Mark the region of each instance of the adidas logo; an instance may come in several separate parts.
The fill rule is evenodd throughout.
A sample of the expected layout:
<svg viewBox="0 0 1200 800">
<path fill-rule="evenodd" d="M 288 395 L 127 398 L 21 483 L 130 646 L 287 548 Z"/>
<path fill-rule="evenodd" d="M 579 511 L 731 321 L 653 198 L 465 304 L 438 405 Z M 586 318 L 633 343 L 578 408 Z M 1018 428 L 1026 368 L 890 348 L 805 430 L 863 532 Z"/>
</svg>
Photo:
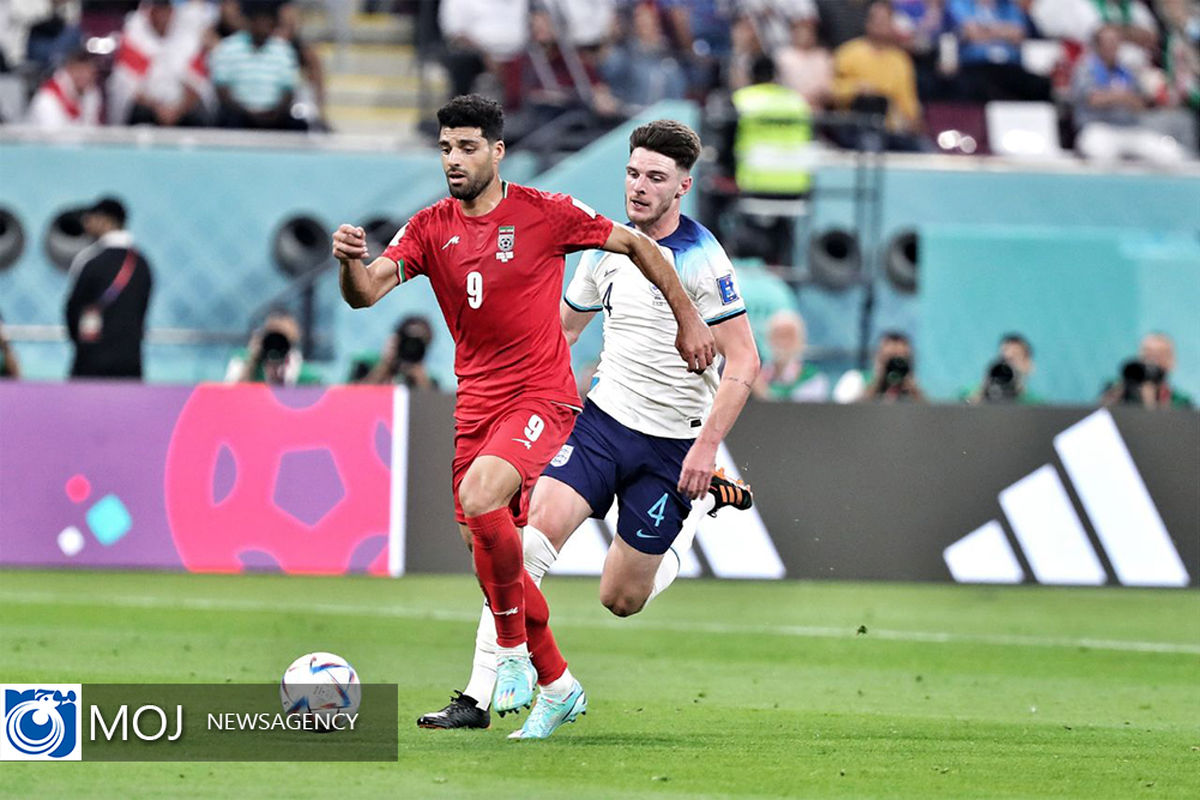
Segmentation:
<svg viewBox="0 0 1200 800">
<path fill-rule="evenodd" d="M 1106 568 L 1084 525 L 1086 519 L 1118 582 L 1127 586 L 1187 587 L 1189 576 L 1109 411 L 1102 408 L 1054 437 L 1054 447 L 1065 472 L 1066 485 L 1055 466 L 1047 463 L 999 493 L 999 502 L 1015 540 L 1035 580 L 1043 584 L 1100 585 L 1109 581 Z M 1011 545 L 1002 522 L 993 519 L 945 549 L 942 555 L 955 581 L 965 583 L 1021 583 L 1027 575 Z M 1071 499 L 1068 484 L 1077 496 L 1079 508 Z"/>
</svg>

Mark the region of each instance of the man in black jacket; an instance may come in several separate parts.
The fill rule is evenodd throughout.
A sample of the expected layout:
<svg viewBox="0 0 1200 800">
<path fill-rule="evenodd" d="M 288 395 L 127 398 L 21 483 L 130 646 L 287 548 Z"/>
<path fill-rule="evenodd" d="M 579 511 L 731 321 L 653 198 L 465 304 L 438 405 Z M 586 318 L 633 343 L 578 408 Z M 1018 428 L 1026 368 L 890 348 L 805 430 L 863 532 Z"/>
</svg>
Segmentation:
<svg viewBox="0 0 1200 800">
<path fill-rule="evenodd" d="M 70 272 L 73 284 L 66 306 L 66 319 L 70 337 L 75 344 L 75 356 L 71 371 L 71 377 L 142 378 L 142 343 L 145 317 L 152 286 L 151 268 L 145 258 L 135 249 L 132 237 L 125 229 L 126 212 L 122 203 L 114 198 L 104 198 L 83 212 L 83 228 L 96 242 L 81 252 L 72 263 Z"/>
</svg>

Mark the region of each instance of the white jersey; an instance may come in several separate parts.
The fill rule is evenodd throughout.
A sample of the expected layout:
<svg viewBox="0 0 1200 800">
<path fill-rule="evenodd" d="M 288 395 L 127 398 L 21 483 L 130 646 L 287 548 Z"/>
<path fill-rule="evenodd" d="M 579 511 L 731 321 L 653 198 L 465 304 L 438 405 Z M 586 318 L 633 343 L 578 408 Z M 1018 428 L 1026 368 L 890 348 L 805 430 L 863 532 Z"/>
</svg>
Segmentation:
<svg viewBox="0 0 1200 800">
<path fill-rule="evenodd" d="M 678 326 L 664 297 L 627 256 L 593 250 L 584 254 L 563 299 L 578 312 L 604 311 L 604 346 L 589 399 L 624 426 L 649 435 L 678 439 L 696 438 L 710 411 L 719 381 L 717 362 L 700 375 L 690 373 L 674 346 Z M 681 216 L 679 228 L 658 243 L 668 261 L 674 264 L 687 295 L 710 326 L 746 313 L 732 265 L 713 234 L 689 217 Z"/>
</svg>

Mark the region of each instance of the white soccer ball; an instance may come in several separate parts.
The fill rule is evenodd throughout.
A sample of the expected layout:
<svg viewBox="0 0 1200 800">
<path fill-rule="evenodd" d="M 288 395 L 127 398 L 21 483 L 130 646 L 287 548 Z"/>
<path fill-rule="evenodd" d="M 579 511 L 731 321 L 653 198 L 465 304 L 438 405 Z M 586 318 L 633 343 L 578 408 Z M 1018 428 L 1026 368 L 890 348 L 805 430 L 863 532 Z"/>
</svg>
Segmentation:
<svg viewBox="0 0 1200 800">
<path fill-rule="evenodd" d="M 287 668 L 280 682 L 280 697 L 285 714 L 311 715 L 330 719 L 336 714 L 354 714 L 360 705 L 361 697 L 361 687 L 356 671 L 346 660 L 337 655 L 326 652 L 314 652 L 299 657 Z"/>
</svg>

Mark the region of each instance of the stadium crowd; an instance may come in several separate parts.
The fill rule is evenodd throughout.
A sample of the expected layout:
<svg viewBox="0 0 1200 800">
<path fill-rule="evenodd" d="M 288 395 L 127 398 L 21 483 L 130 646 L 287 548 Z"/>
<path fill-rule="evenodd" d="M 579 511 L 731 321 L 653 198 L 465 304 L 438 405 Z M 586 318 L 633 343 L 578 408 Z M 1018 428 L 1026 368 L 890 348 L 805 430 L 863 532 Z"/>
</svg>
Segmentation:
<svg viewBox="0 0 1200 800">
<path fill-rule="evenodd" d="M 536 134 L 565 115 L 587 130 L 613 123 L 661 99 L 688 98 L 710 104 L 756 82 L 753 64 L 765 57 L 773 61 L 776 83 L 797 94 L 816 119 L 815 135 L 834 146 L 861 146 L 853 130 L 826 122 L 832 112 L 853 111 L 883 115 L 889 149 L 970 153 L 988 151 L 985 105 L 999 101 L 1043 102 L 1054 112 L 1062 142 L 1093 159 L 1140 158 L 1165 163 L 1196 156 L 1200 113 L 1200 2 L 1192 0 L 576 0 L 373 0 L 360 7 L 411 15 L 419 52 L 444 64 L 453 94 L 479 91 L 504 100 L 513 139 Z M 0 71 L 21 78 L 15 91 L 33 95 L 24 118 L 45 128 L 86 124 L 214 125 L 263 128 L 325 128 L 323 70 L 319 57 L 301 35 L 298 3 L 267 0 L 4 0 L 0 5 Z M 24 103 L 3 102 L 0 109 L 22 107 Z"/>
</svg>

